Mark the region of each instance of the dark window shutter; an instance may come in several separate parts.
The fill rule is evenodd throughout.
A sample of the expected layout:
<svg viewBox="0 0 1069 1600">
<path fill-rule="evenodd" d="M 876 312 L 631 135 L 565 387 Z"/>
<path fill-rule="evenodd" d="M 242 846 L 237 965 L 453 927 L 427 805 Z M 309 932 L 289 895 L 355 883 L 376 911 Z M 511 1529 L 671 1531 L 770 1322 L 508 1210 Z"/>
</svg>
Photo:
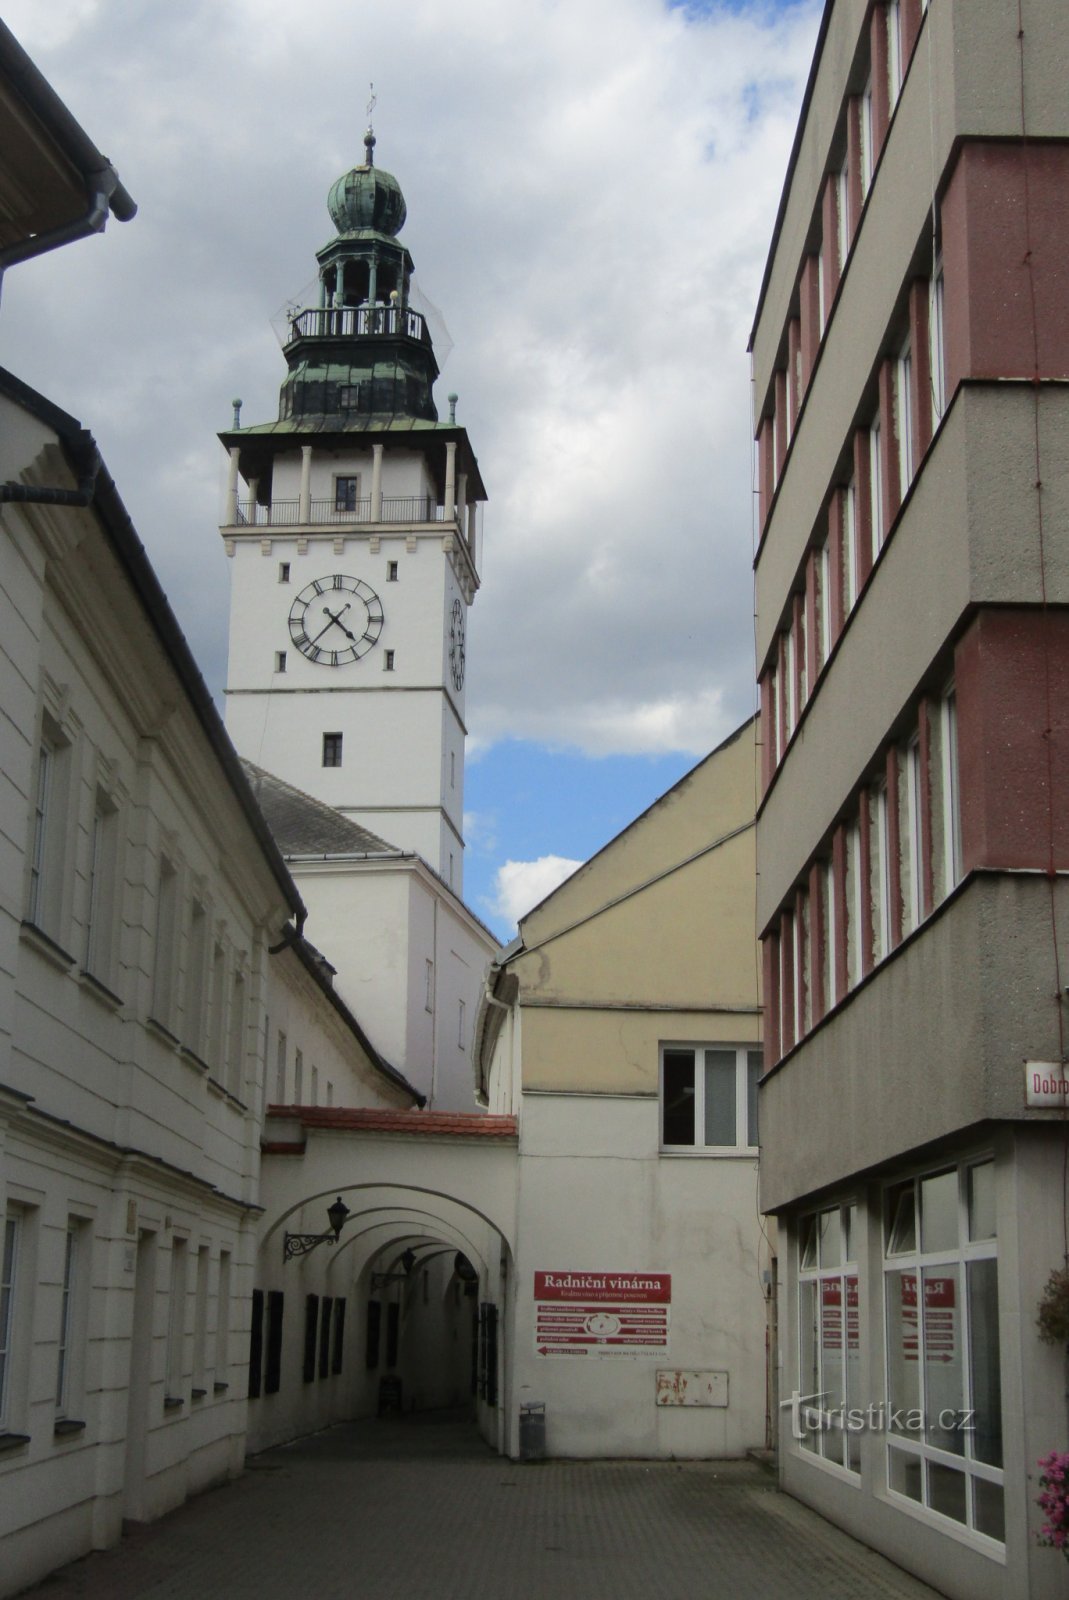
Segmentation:
<svg viewBox="0 0 1069 1600">
<path fill-rule="evenodd" d="M 367 1310 L 367 1331 L 365 1361 L 366 1368 L 370 1370 L 378 1367 L 380 1355 L 381 1317 L 382 1306 L 379 1300 L 369 1300 Z"/>
<path fill-rule="evenodd" d="M 252 1317 L 250 1335 L 248 1383 L 248 1395 L 249 1399 L 259 1397 L 261 1393 L 261 1378 L 263 1343 L 263 1310 L 264 1296 L 261 1290 L 252 1290 Z"/>
<path fill-rule="evenodd" d="M 267 1297 L 267 1315 L 266 1364 L 264 1378 L 264 1393 L 269 1394 L 277 1393 L 280 1387 L 284 1296 L 281 1291 L 270 1291 Z"/>
<path fill-rule="evenodd" d="M 319 1346 L 318 1377 L 323 1380 L 328 1376 L 330 1360 L 330 1341 L 332 1325 L 333 1301 L 332 1297 L 324 1297 L 322 1301 L 319 1335 Z"/>
<path fill-rule="evenodd" d="M 306 1298 L 304 1350 L 303 1359 L 303 1382 L 308 1383 L 314 1381 L 316 1372 L 317 1334 L 319 1296 L 310 1293 Z"/>
<path fill-rule="evenodd" d="M 487 1317 L 486 1322 L 487 1339 L 486 1346 L 487 1357 L 486 1364 L 486 1401 L 488 1405 L 496 1406 L 498 1397 L 497 1388 L 498 1354 L 497 1332 L 498 1326 L 498 1307 L 490 1303 L 486 1308 Z"/>
<path fill-rule="evenodd" d="M 346 1301 L 342 1298 L 337 1298 L 334 1303 L 334 1323 L 332 1365 L 331 1370 L 333 1375 L 338 1375 L 342 1373 L 343 1367 L 344 1332 Z"/>
</svg>

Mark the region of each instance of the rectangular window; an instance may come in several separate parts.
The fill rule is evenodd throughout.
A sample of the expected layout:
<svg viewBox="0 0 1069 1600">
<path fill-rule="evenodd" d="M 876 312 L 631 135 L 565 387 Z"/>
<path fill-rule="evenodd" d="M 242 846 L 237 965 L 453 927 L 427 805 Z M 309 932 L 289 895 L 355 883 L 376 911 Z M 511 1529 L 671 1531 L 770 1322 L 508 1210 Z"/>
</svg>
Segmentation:
<svg viewBox="0 0 1069 1600">
<path fill-rule="evenodd" d="M 262 1388 L 264 1291 L 253 1289 L 251 1299 L 251 1313 L 248 1382 L 248 1399 L 259 1398 Z"/>
<path fill-rule="evenodd" d="M 900 354 L 896 364 L 895 379 L 896 427 L 898 444 L 900 495 L 904 498 L 912 481 L 914 471 L 913 448 L 913 427 L 911 385 L 911 352 L 908 344 Z"/>
<path fill-rule="evenodd" d="M 319 1334 L 318 1367 L 318 1376 L 320 1380 L 327 1378 L 330 1372 L 330 1341 L 333 1323 L 333 1297 L 325 1296 L 322 1301 Z"/>
<path fill-rule="evenodd" d="M 816 573 L 818 589 L 817 596 L 817 620 L 819 653 L 818 662 L 818 670 L 824 667 L 829 657 L 831 648 L 831 554 L 829 541 L 826 537 L 818 552 Z"/>
<path fill-rule="evenodd" d="M 887 31 L 889 106 L 893 111 L 902 88 L 903 74 L 901 22 L 901 9 L 900 0 L 888 0 L 886 11 Z"/>
<path fill-rule="evenodd" d="M 226 1017 L 225 956 L 224 947 L 218 943 L 213 946 L 210 982 L 209 1009 L 209 1033 L 206 1060 L 212 1072 L 221 1076 L 223 1071 L 223 1045 Z"/>
<path fill-rule="evenodd" d="M 395 559 L 387 562 L 387 581 L 398 581 L 398 563 Z"/>
<path fill-rule="evenodd" d="M 343 736 L 341 732 L 323 733 L 322 750 L 322 764 L 324 768 L 340 768 L 342 764 L 342 754 Z"/>
<path fill-rule="evenodd" d="M 963 871 L 958 754 L 956 695 L 952 684 L 944 694 L 941 709 L 942 781 L 944 844 L 945 892 L 949 893 L 961 878 Z"/>
<path fill-rule="evenodd" d="M 859 1279 L 856 1260 L 858 1227 L 856 1204 L 838 1205 L 801 1218 L 799 1233 L 799 1393 L 802 1398 L 798 1419 L 803 1435 L 801 1447 L 853 1473 L 860 1472 L 860 1436 L 847 1426 L 847 1413 L 859 1407 L 860 1335 Z"/>
<path fill-rule="evenodd" d="M 365 1350 L 365 1366 L 369 1371 L 378 1368 L 380 1355 L 382 1304 L 377 1300 L 369 1300 L 367 1308 L 367 1320 Z"/>
<path fill-rule="evenodd" d="M 829 860 L 822 866 L 824 926 L 824 976 L 826 1007 L 830 1010 L 838 1001 L 836 949 L 839 935 L 835 889 L 835 879 L 833 863 Z"/>
<path fill-rule="evenodd" d="M 305 1303 L 305 1321 L 302 1375 L 305 1384 L 315 1381 L 316 1371 L 319 1304 L 319 1297 L 314 1294 L 308 1294 Z"/>
<path fill-rule="evenodd" d="M 9 1425 L 10 1376 L 14 1319 L 14 1307 L 19 1238 L 19 1218 L 8 1214 L 4 1223 L 2 1257 L 0 1261 L 0 1431 L 4 1431 Z"/>
<path fill-rule="evenodd" d="M 458 1000 L 458 1047 L 462 1050 L 466 1048 L 466 1024 L 465 1020 L 466 1006 L 464 1000 Z"/>
<path fill-rule="evenodd" d="M 275 1103 L 280 1104 L 287 1104 L 286 1074 L 287 1038 L 286 1034 L 280 1030 L 277 1036 L 275 1090 Z"/>
<path fill-rule="evenodd" d="M 425 1010 L 433 1013 L 434 1005 L 434 962 L 428 957 L 425 962 Z"/>
<path fill-rule="evenodd" d="M 184 1354 L 186 1298 L 187 1239 L 175 1237 L 172 1244 L 171 1278 L 167 1342 L 166 1398 L 177 1399 L 181 1396 L 184 1371 Z"/>
<path fill-rule="evenodd" d="M 922 771 L 919 736 L 915 734 L 907 746 L 903 778 L 906 824 L 902 868 L 906 881 L 903 892 L 904 908 L 907 912 L 911 931 L 919 926 L 923 913 L 922 885 L 924 869 L 922 845 Z"/>
<path fill-rule="evenodd" d="M 229 1093 L 237 1098 L 241 1098 L 244 1085 L 246 1033 L 245 980 L 242 972 L 235 971 L 231 986 L 226 1087 Z"/>
<path fill-rule="evenodd" d="M 335 492 L 334 508 L 336 512 L 355 513 L 358 508 L 360 480 L 358 476 L 337 476 L 334 480 Z"/>
<path fill-rule="evenodd" d="M 866 898 L 862 881 L 860 825 L 856 822 L 847 829 L 846 842 L 847 957 L 847 981 L 850 986 L 857 984 L 862 976 L 862 918 Z"/>
<path fill-rule="evenodd" d="M 193 1383 L 202 1393 L 206 1392 L 208 1303 L 208 1290 L 210 1266 L 210 1252 L 207 1244 L 198 1248 L 196 1262 L 193 1352 Z"/>
<path fill-rule="evenodd" d="M 869 429 L 870 504 L 871 554 L 874 563 L 883 544 L 885 534 L 883 510 L 883 474 L 881 440 L 881 422 L 878 412 Z"/>
<path fill-rule="evenodd" d="M 214 1374 L 216 1386 L 226 1385 L 228 1381 L 229 1355 L 231 1259 L 230 1252 L 221 1250 L 219 1259 L 214 1360 Z"/>
<path fill-rule="evenodd" d="M 191 902 L 187 950 L 187 969 L 185 997 L 183 1011 L 183 1037 L 189 1049 L 199 1056 L 203 1046 L 206 1022 L 205 991 L 208 976 L 207 968 L 208 917 L 204 906 L 198 899 Z"/>
<path fill-rule="evenodd" d="M 270 1291 L 267 1295 L 266 1318 L 266 1357 L 264 1367 L 264 1394 L 276 1394 L 280 1390 L 283 1326 L 284 1294 L 280 1291 Z"/>
<path fill-rule="evenodd" d="M 299 1048 L 295 1050 L 294 1067 L 294 1104 L 303 1105 L 304 1086 L 303 1079 L 303 1052 Z"/>
<path fill-rule="evenodd" d="M 870 77 L 861 96 L 859 109 L 860 125 L 861 188 L 863 200 L 867 195 L 871 186 L 875 162 L 873 118 L 873 95 Z"/>
<path fill-rule="evenodd" d="M 311 1068 L 310 1077 L 310 1104 L 315 1107 L 318 1103 L 319 1083 L 319 1071 L 317 1066 L 313 1064 Z"/>
<path fill-rule="evenodd" d="M 287 585 L 290 581 L 290 562 L 280 562 L 278 570 L 278 583 Z"/>
<path fill-rule="evenodd" d="M 169 1031 L 173 1026 L 176 950 L 178 878 L 175 865 L 164 855 L 160 860 L 157 889 L 152 1007 L 152 1015 L 155 1021 Z"/>
<path fill-rule="evenodd" d="M 930 286 L 929 315 L 929 335 L 933 425 L 937 425 L 944 412 L 946 402 L 944 344 L 944 278 L 942 261 L 937 257 Z"/>
<path fill-rule="evenodd" d="M 661 1051 L 661 1149 L 676 1151 L 754 1149 L 758 1146 L 757 1107 L 757 1083 L 761 1073 L 762 1055 L 760 1048 L 742 1047 L 664 1045 Z"/>
<path fill-rule="evenodd" d="M 337 1298 L 334 1302 L 334 1317 L 332 1358 L 331 1371 L 332 1375 L 340 1375 L 343 1369 L 345 1316 L 346 1304 L 345 1298 Z"/>
<path fill-rule="evenodd" d="M 987 1160 L 927 1173 L 889 1185 L 885 1193 L 884 1236 L 885 1323 L 888 1419 L 887 1461 L 889 1490 L 991 1539 L 1004 1541 L 1003 1480 L 994 1162 Z"/>
<path fill-rule="evenodd" d="M 118 813 L 114 804 L 104 792 L 98 789 L 95 797 L 90 840 L 85 942 L 85 970 L 106 985 L 113 980 L 113 956 L 118 895 Z"/>
<path fill-rule="evenodd" d="M 886 783 L 882 781 L 873 787 L 870 797 L 870 894 L 873 913 L 874 962 L 884 958 L 890 953 L 891 925 L 891 901 L 889 843 L 889 798 Z"/>
<path fill-rule="evenodd" d="M 287 651 L 275 651 L 274 668 L 276 674 L 281 674 L 287 671 Z"/>
<path fill-rule="evenodd" d="M 844 162 L 836 181 L 838 237 L 838 247 L 840 271 L 845 267 L 850 245 L 849 159 L 844 157 Z"/>
<path fill-rule="evenodd" d="M 73 1309 L 79 1238 L 78 1224 L 70 1220 L 66 1229 L 57 1349 L 57 1360 L 55 1401 L 57 1417 L 65 1417 L 70 1396 L 70 1369 L 72 1353 Z"/>
<path fill-rule="evenodd" d="M 393 649 L 386 649 L 383 653 L 383 671 L 391 671 L 395 670 L 395 653 Z"/>
<path fill-rule="evenodd" d="M 41 925 L 44 915 L 46 846 L 51 804 L 52 778 L 54 754 L 51 744 L 44 742 L 39 747 L 32 840 L 30 854 L 30 884 L 27 914 L 28 921 L 37 926 Z"/>
<path fill-rule="evenodd" d="M 793 629 L 788 629 L 783 636 L 783 652 L 786 699 L 786 735 L 789 740 L 797 724 L 798 711 L 796 650 Z"/>
<path fill-rule="evenodd" d="M 818 332 L 818 336 L 823 337 L 827 324 L 827 314 L 828 310 L 827 299 L 826 277 L 823 251 L 822 247 L 818 250 L 817 259 Z"/>
<path fill-rule="evenodd" d="M 846 610 L 848 614 L 856 604 L 858 595 L 857 522 L 857 498 L 856 481 L 852 478 L 843 491 L 843 588 Z"/>
<path fill-rule="evenodd" d="M 67 852 L 67 814 L 71 761 L 70 746 L 56 723 L 46 716 L 39 747 L 29 857 L 30 873 L 26 920 L 62 943 Z"/>
</svg>

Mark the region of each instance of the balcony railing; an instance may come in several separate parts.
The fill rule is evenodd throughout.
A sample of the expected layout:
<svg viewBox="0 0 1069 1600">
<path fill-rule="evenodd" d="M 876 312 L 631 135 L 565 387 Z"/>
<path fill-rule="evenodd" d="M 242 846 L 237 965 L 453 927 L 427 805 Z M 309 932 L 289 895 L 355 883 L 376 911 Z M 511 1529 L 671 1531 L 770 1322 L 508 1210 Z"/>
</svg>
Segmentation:
<svg viewBox="0 0 1069 1600">
<path fill-rule="evenodd" d="M 299 499 L 276 500 L 267 505 L 247 500 L 237 501 L 236 527 L 282 527 L 309 524 L 364 523 L 371 521 L 371 498 L 361 498 L 344 505 L 338 505 L 334 500 L 311 499 L 307 519 L 301 519 Z M 383 497 L 378 521 L 384 523 L 432 523 L 447 521 L 445 509 L 428 496 Z M 460 521 L 460 508 L 456 509 L 451 520 Z"/>
<path fill-rule="evenodd" d="M 305 309 L 291 316 L 289 338 L 345 338 L 399 334 L 420 342 L 427 338 L 423 315 L 405 308 L 366 305 L 360 307 L 314 308 Z"/>
</svg>

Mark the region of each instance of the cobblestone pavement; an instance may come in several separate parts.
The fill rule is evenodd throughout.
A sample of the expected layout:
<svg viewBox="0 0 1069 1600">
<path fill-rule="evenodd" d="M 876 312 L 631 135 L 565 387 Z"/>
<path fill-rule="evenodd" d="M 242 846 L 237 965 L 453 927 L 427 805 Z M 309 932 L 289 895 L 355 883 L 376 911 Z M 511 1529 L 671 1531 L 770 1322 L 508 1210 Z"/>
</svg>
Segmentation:
<svg viewBox="0 0 1069 1600">
<path fill-rule="evenodd" d="M 512 1463 L 488 1451 L 470 1423 L 452 1413 L 342 1425 L 254 1458 L 243 1478 L 199 1497 L 166 1518 L 135 1531 L 116 1549 L 94 1554 L 59 1571 L 29 1593 L 36 1600 L 266 1600 L 496 1600 L 694 1600 L 704 1596 L 754 1600 L 934 1600 L 935 1593 L 777 1490 L 769 1474 L 752 1462 L 653 1463 L 635 1461 Z"/>
</svg>

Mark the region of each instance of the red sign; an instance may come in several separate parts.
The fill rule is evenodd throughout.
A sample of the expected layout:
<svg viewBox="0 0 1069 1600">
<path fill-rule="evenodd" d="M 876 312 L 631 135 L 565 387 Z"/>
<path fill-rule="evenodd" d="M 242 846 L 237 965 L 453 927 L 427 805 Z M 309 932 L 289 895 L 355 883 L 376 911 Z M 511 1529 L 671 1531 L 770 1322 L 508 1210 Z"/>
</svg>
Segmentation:
<svg viewBox="0 0 1069 1600">
<path fill-rule="evenodd" d="M 612 1273 L 565 1271 L 539 1271 L 534 1274 L 535 1344 L 538 1355 L 595 1355 L 662 1354 L 667 1351 L 672 1275 L 657 1273 Z"/>
</svg>

